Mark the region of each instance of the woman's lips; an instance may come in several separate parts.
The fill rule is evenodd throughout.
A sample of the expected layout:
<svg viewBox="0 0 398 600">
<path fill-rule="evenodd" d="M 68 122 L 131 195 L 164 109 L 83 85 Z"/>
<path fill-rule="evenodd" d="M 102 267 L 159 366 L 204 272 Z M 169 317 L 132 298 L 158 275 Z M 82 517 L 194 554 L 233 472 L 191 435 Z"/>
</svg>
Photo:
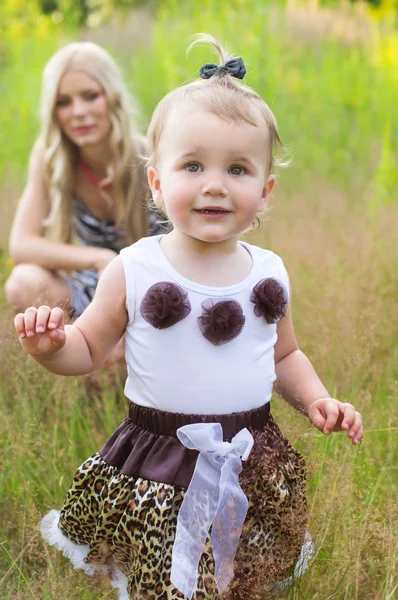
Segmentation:
<svg viewBox="0 0 398 600">
<path fill-rule="evenodd" d="M 94 125 L 90 125 L 92 126 L 85 126 L 77 127 L 73 128 L 73 132 L 76 134 L 86 134 L 90 132 L 94 129 Z"/>
</svg>

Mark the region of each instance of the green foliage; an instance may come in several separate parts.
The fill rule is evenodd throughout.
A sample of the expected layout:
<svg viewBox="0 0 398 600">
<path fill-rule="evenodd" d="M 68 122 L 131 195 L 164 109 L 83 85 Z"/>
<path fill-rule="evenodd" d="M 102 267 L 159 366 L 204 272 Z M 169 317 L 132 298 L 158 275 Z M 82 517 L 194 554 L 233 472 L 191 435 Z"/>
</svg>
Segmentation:
<svg viewBox="0 0 398 600">
<path fill-rule="evenodd" d="M 7 62 L 0 69 L 0 93 L 2 100 L 2 109 L 0 113 L 0 180 L 7 176 L 17 180 L 25 177 L 27 162 L 32 144 L 39 131 L 39 105 L 42 69 L 45 63 L 58 48 L 58 39 L 50 32 L 46 35 L 34 29 L 26 39 L 19 39 L 13 43 L 12 48 L 9 53 Z"/>
<path fill-rule="evenodd" d="M 65 23 L 70 26 L 82 26 L 95 27 L 101 24 L 112 16 L 114 12 L 122 10 L 127 11 L 148 4 L 154 7 L 158 4 L 157 0 L 151 0 L 148 2 L 145 0 L 34 0 L 36 9 L 43 15 L 48 15 L 55 23 Z"/>
<path fill-rule="evenodd" d="M 40 8 L 37 0 L 33 0 L 27 3 L 22 0 L 4 0 L 0 5 L 0 68 L 5 62 L 14 63 L 18 60 L 18 53 L 21 46 L 25 44 L 27 38 L 32 35 L 37 39 L 48 34 L 50 25 L 50 20 L 41 14 Z"/>
<path fill-rule="evenodd" d="M 387 121 L 384 130 L 381 145 L 381 153 L 379 162 L 375 171 L 370 191 L 370 195 L 368 205 L 370 215 L 373 216 L 375 211 L 379 212 L 384 204 L 391 204 L 397 200 L 396 193 L 398 180 L 397 169 L 397 165 L 394 154 L 392 144 L 392 129 L 391 122 Z"/>
</svg>

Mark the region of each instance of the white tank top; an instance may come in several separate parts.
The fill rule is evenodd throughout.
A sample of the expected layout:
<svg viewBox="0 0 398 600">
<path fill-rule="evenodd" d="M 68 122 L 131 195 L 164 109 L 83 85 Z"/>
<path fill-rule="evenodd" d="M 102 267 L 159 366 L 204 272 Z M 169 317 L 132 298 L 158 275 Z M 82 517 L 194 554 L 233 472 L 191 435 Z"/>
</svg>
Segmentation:
<svg viewBox="0 0 398 600">
<path fill-rule="evenodd" d="M 143 239 L 121 251 L 126 279 L 127 301 L 129 320 L 125 334 L 128 375 L 125 387 L 125 395 L 136 404 L 166 411 L 193 414 L 222 414 L 250 410 L 269 402 L 275 377 L 274 346 L 277 338 L 276 323 L 268 324 L 263 316 L 256 316 L 251 298 L 254 286 L 266 277 L 275 279 L 284 287 L 286 299 L 289 287 L 288 277 L 281 259 L 271 251 L 240 242 L 250 253 L 253 263 L 252 270 L 243 281 L 229 287 L 210 287 L 192 282 L 177 272 L 165 256 L 159 244 L 160 235 Z M 208 307 L 218 302 L 234 300 L 233 306 L 242 310 L 245 320 L 238 336 L 217 346 L 205 337 L 198 320 L 205 313 L 202 302 Z M 153 292 L 150 288 L 160 282 L 169 282 L 185 298 L 183 303 L 189 313 L 173 325 L 159 329 L 151 323 L 145 310 Z"/>
</svg>

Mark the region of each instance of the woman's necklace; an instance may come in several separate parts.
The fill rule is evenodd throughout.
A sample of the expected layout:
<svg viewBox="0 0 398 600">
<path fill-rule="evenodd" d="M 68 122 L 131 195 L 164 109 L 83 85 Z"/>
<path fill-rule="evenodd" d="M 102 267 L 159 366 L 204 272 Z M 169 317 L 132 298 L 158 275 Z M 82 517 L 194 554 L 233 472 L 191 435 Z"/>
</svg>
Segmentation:
<svg viewBox="0 0 398 600">
<path fill-rule="evenodd" d="M 100 196 L 105 202 L 107 207 L 107 211 L 112 211 L 113 205 L 113 201 L 111 197 L 107 192 L 113 188 L 113 182 L 111 181 L 101 185 L 101 181 L 104 181 L 98 179 L 91 170 L 88 165 L 83 158 L 80 158 L 79 165 L 81 170 L 93 186 L 97 189 Z"/>
<path fill-rule="evenodd" d="M 90 169 L 88 165 L 83 158 L 80 158 L 79 166 L 80 168 L 92 185 L 100 190 L 109 190 L 113 187 L 113 182 L 111 181 L 102 185 L 100 182 L 104 180 L 99 180 Z"/>
</svg>

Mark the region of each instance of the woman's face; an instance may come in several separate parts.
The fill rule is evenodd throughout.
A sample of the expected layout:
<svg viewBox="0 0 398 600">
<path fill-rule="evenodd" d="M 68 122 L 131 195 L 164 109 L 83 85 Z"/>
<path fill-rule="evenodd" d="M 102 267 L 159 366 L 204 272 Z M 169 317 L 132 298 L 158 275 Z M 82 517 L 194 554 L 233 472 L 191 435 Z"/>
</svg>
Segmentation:
<svg viewBox="0 0 398 600">
<path fill-rule="evenodd" d="M 63 76 L 59 85 L 55 106 L 54 115 L 63 133 L 74 143 L 79 147 L 96 145 L 107 139 L 112 127 L 109 115 L 107 98 L 101 85 L 94 79 L 81 70 L 67 70 Z"/>
</svg>

